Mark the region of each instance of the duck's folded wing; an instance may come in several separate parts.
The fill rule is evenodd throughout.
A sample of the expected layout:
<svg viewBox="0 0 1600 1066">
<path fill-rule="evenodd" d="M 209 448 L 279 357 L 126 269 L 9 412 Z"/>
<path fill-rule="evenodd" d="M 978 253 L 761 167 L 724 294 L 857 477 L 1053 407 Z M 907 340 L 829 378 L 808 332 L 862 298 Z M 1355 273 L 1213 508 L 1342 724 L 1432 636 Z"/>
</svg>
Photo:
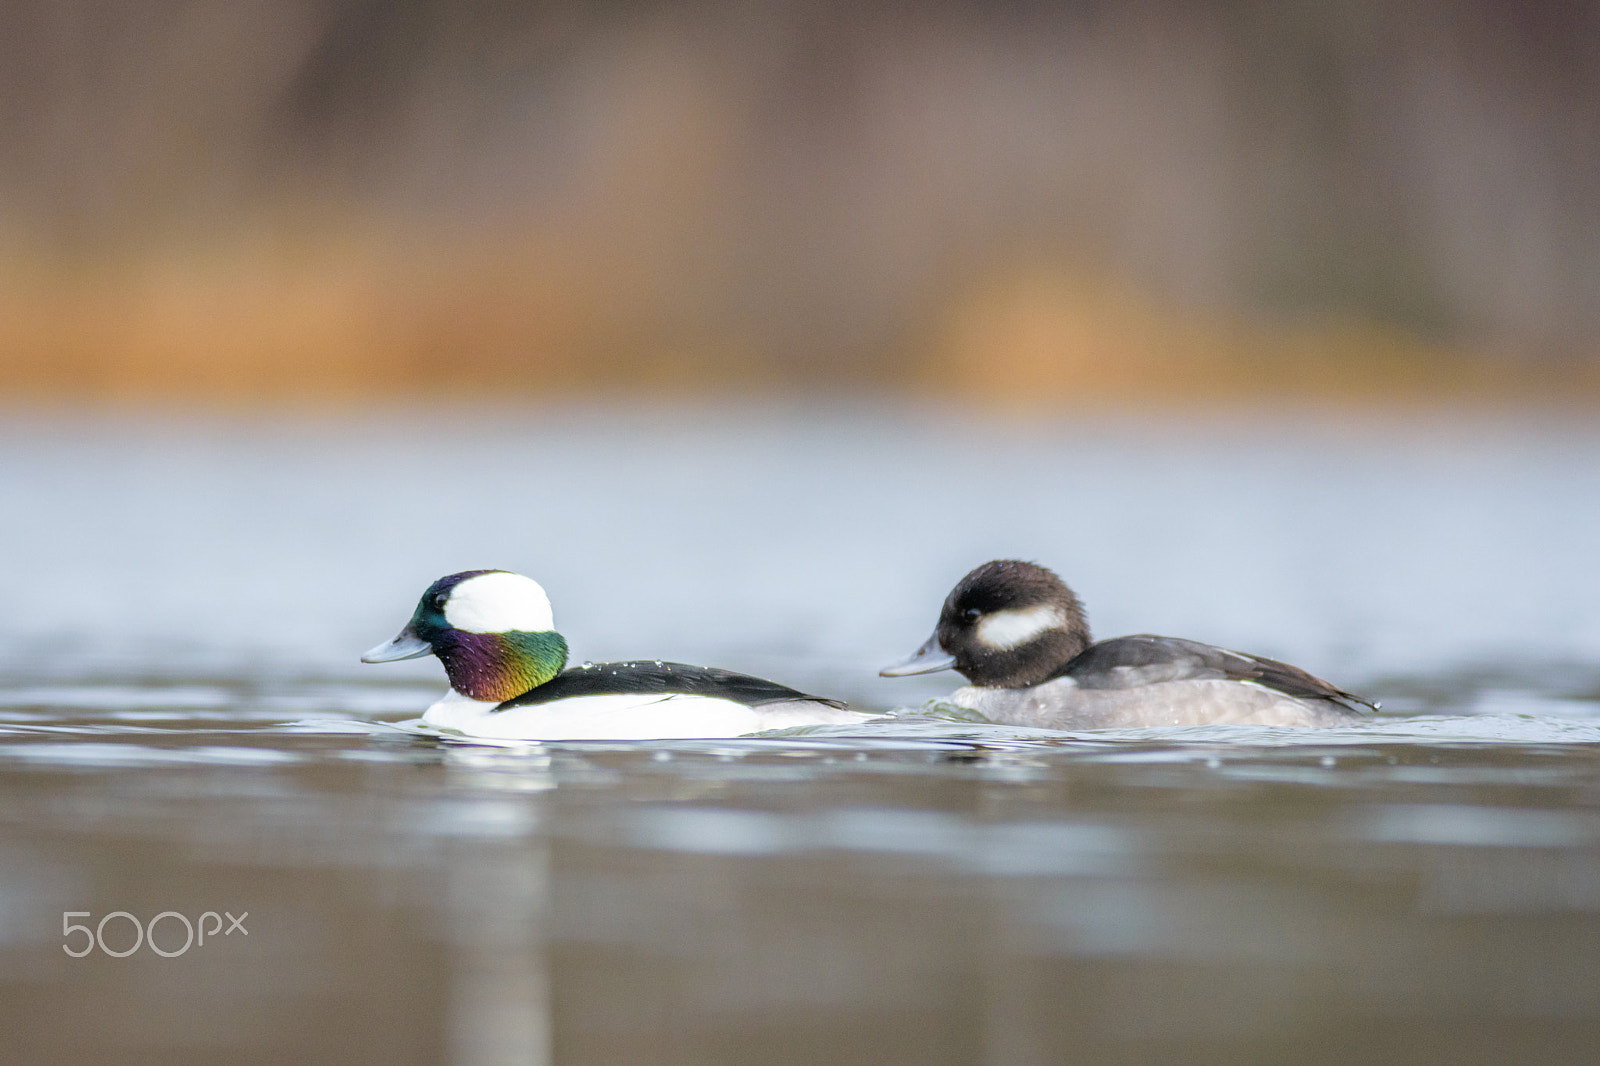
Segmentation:
<svg viewBox="0 0 1600 1066">
<path fill-rule="evenodd" d="M 1328 700 L 1354 709 L 1358 706 L 1376 711 L 1377 704 L 1342 690 L 1294 666 L 1279 661 L 1238 652 L 1190 640 L 1142 634 L 1098 642 L 1071 660 L 1056 676 L 1071 677 L 1081 689 L 1117 689 L 1177 680 L 1232 680 L 1252 682 L 1296 698 Z"/>
<path fill-rule="evenodd" d="M 567 669 L 548 682 L 501 704 L 496 710 L 533 705 L 571 697 L 622 694 L 685 694 L 727 699 L 752 706 L 791 700 L 808 701 L 839 708 L 846 707 L 843 701 L 813 695 L 764 679 L 718 668 L 650 660 L 592 664 Z"/>
</svg>

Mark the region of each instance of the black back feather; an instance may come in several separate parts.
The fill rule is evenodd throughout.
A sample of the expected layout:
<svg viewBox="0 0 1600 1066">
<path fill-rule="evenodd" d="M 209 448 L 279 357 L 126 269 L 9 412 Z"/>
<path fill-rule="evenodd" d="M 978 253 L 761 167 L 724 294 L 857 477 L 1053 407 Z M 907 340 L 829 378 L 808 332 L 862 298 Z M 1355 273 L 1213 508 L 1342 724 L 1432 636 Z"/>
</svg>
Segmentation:
<svg viewBox="0 0 1600 1066">
<path fill-rule="evenodd" d="M 808 694 L 768 680 L 719 668 L 696 666 L 673 662 L 642 660 L 593 664 L 566 669 L 548 682 L 499 705 L 496 710 L 540 704 L 571 697 L 623 694 L 680 694 L 724 698 L 752 706 L 791 700 L 810 701 L 841 709 L 847 705 L 842 701 Z"/>
<path fill-rule="evenodd" d="M 1354 711 L 1360 708 L 1376 711 L 1379 705 L 1340 689 L 1300 668 L 1272 659 L 1241 653 L 1186 639 L 1143 634 L 1105 640 L 1092 645 L 1065 664 L 1054 676 L 1072 678 L 1085 689 L 1117 689 L 1174 680 L 1204 680 L 1217 679 L 1253 682 L 1295 698 L 1327 700 Z"/>
</svg>

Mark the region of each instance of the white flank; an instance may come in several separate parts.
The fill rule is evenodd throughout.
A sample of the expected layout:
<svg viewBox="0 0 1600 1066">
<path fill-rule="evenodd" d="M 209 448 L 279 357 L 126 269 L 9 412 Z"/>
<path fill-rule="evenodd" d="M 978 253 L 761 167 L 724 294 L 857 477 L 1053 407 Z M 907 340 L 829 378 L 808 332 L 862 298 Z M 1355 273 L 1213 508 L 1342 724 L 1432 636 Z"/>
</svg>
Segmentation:
<svg viewBox="0 0 1600 1066">
<path fill-rule="evenodd" d="M 548 631 L 554 629 L 552 609 L 546 593 L 536 581 L 519 574 L 496 572 L 467 579 L 452 589 L 444 610 L 445 619 L 455 629 L 475 633 L 497 633 L 515 630 L 535 632 Z"/>
<path fill-rule="evenodd" d="M 819 705 L 799 709 L 791 703 L 773 705 L 772 709 L 753 708 L 729 699 L 685 694 L 613 694 L 567 698 L 548 703 L 495 711 L 496 703 L 471 700 L 452 692 L 430 707 L 421 719 L 424 724 L 440 731 L 488 739 L 560 741 L 564 740 L 677 739 L 734 737 L 765 730 L 808 725 L 853 724 L 873 716 Z"/>
<path fill-rule="evenodd" d="M 988 647 L 1000 650 L 1013 649 L 1029 642 L 1044 632 L 1065 626 L 1066 615 L 1058 605 L 1042 604 L 1030 608 L 1000 611 L 989 615 L 980 621 L 977 628 L 977 639 Z"/>
<path fill-rule="evenodd" d="M 422 718 L 427 725 L 469 736 L 505 739 L 553 740 L 730 737 L 759 730 L 758 717 L 751 708 L 727 699 L 678 694 L 610 694 L 567 698 L 546 703 L 494 711 L 495 704 L 445 698 L 429 708 Z"/>
</svg>

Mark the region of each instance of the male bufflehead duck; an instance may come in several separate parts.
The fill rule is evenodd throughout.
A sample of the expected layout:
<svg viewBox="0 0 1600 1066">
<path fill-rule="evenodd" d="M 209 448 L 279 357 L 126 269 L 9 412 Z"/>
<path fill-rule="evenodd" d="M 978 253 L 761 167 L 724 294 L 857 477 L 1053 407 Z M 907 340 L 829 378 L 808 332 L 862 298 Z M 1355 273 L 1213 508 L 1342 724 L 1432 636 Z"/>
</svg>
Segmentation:
<svg viewBox="0 0 1600 1066">
<path fill-rule="evenodd" d="M 874 716 L 846 710 L 844 702 L 807 694 L 763 679 L 720 669 L 657 661 L 599 663 L 564 669 L 568 651 L 565 640 L 554 630 L 551 606 L 542 586 L 528 577 L 502 570 L 473 570 L 442 577 L 425 591 L 410 621 L 394 639 L 367 652 L 361 660 L 372 664 L 436 654 L 446 669 L 452 691 L 425 711 L 421 722 L 438 730 L 483 738 L 549 740 L 729 737 L 795 726 L 856 723 Z"/>
<path fill-rule="evenodd" d="M 978 567 L 962 578 L 945 600 L 935 634 L 905 661 L 880 670 L 881 676 L 902 676 L 954 668 L 972 683 L 951 694 L 949 701 L 999 723 L 1061 729 L 1127 728 L 1225 723 L 1320 727 L 1346 724 L 1378 706 L 1285 663 L 1179 638 L 1137 634 L 1093 643 L 1081 602 L 1054 572 L 1029 562 L 998 559 Z"/>
</svg>

